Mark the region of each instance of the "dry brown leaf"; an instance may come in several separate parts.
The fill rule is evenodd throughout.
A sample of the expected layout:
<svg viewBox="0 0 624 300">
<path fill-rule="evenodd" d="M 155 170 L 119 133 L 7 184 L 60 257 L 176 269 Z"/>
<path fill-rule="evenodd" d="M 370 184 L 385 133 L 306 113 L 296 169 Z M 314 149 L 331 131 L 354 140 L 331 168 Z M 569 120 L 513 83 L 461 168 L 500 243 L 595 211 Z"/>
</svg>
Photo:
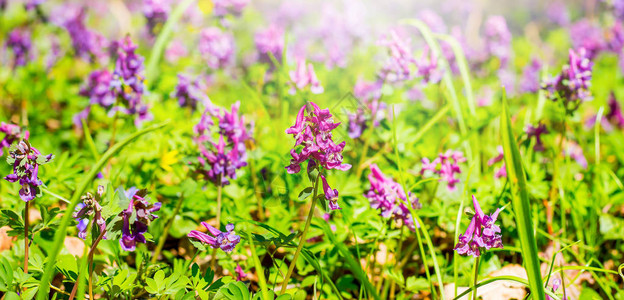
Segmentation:
<svg viewBox="0 0 624 300">
<path fill-rule="evenodd" d="M 523 299 L 527 293 L 525 286 L 516 282 L 499 280 L 501 281 L 495 281 L 477 289 L 477 296 L 484 300 L 502 300 Z M 527 278 L 526 272 L 522 266 L 515 264 L 511 264 L 489 274 L 488 277 L 507 276 L 513 276 L 525 279 Z M 445 299 L 453 299 L 455 286 L 451 283 L 444 286 L 445 294 Z M 458 294 L 468 289 L 468 287 L 458 287 Z M 467 295 L 459 299 L 466 300 L 470 299 Z"/>
<path fill-rule="evenodd" d="M 67 249 L 70 254 L 81 257 L 83 255 L 85 247 L 85 244 L 83 240 L 79 238 L 75 237 L 66 237 L 64 241 L 65 248 Z"/>
<path fill-rule="evenodd" d="M 15 239 L 8 236 L 7 233 L 11 228 L 7 226 L 5 226 L 0 228 L 0 252 L 10 249 Z"/>
</svg>

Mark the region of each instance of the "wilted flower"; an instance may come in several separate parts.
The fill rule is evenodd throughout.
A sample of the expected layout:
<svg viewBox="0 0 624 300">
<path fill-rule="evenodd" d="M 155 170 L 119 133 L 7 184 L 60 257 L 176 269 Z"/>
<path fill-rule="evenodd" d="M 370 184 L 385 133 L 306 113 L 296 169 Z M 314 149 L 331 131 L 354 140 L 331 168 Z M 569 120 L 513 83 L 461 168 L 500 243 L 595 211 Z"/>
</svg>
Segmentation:
<svg viewBox="0 0 624 300">
<path fill-rule="evenodd" d="M 491 56 L 499 57 L 501 66 L 506 66 L 511 56 L 511 34 L 507 26 L 506 19 L 502 16 L 490 16 L 485 23 L 485 39 L 486 49 Z"/>
<path fill-rule="evenodd" d="M 334 123 L 332 116 L 328 109 L 321 110 L 315 103 L 309 102 L 310 107 L 308 115 L 306 115 L 306 104 L 299 110 L 295 124 L 286 130 L 286 134 L 292 134 L 295 139 L 295 143 L 294 148 L 290 150 L 292 158 L 289 166 L 285 167 L 290 174 L 298 173 L 301 169 L 300 164 L 309 159 L 326 169 L 336 169 L 345 171 L 351 168 L 351 165 L 342 163 L 343 159 L 342 152 L 346 144 L 344 141 L 337 145 L 333 141 L 331 131 L 339 126 L 341 123 Z M 295 150 L 299 145 L 304 146 L 299 153 Z"/>
<path fill-rule="evenodd" d="M 98 186 L 98 191 L 95 196 L 89 193 L 81 197 L 82 202 L 77 204 L 73 217 L 78 222 L 77 227 L 79 231 L 78 237 L 84 240 L 86 237 L 90 217 L 94 220 L 101 233 L 106 230 L 106 222 L 101 214 L 102 208 L 99 203 L 102 199 L 104 189 L 103 186 Z"/>
<path fill-rule="evenodd" d="M 202 174 L 207 179 L 216 184 L 226 185 L 229 184 L 229 179 L 236 179 L 236 170 L 247 165 L 246 142 L 252 139 L 251 133 L 252 129 L 252 125 L 246 123 L 243 117 L 239 115 L 239 110 L 240 102 L 236 102 L 231 108 L 230 112 L 209 105 L 204 112 L 200 121 L 195 127 L 195 131 L 197 135 L 195 139 L 200 151 L 198 173 Z M 215 129 L 219 134 L 219 139 L 217 143 L 211 142 L 213 138 L 211 129 L 215 124 L 214 120 L 218 120 L 218 125 Z"/>
<path fill-rule="evenodd" d="M 273 55 L 273 56 L 279 63 L 282 59 L 282 54 L 284 47 L 284 33 L 283 29 L 272 23 L 269 27 L 264 30 L 258 31 L 255 35 L 255 44 L 260 57 L 259 56 L 260 61 L 269 63 L 272 62 L 269 54 Z"/>
<path fill-rule="evenodd" d="M 219 248 L 226 252 L 231 252 L 236 246 L 240 241 L 240 236 L 236 235 L 234 231 L 235 225 L 230 223 L 226 225 L 226 232 L 222 232 L 218 229 L 213 227 L 205 222 L 200 223 L 205 227 L 212 236 L 197 230 L 192 230 L 188 235 L 189 238 L 197 239 L 201 243 L 209 246 L 214 249 Z"/>
<path fill-rule="evenodd" d="M 6 42 L 6 46 L 13 51 L 13 58 L 14 56 L 13 65 L 14 68 L 18 66 L 24 66 L 30 58 L 30 54 L 32 45 L 31 36 L 30 32 L 23 29 L 18 28 L 11 31 L 8 35 Z"/>
<path fill-rule="evenodd" d="M 312 64 L 310 63 L 306 63 L 306 60 L 299 58 L 297 62 L 296 70 L 290 72 L 290 78 L 294 86 L 291 87 L 290 92 L 291 94 L 295 94 L 297 90 L 302 90 L 308 87 L 313 94 L 318 94 L 323 93 L 324 90 L 319 81 L 317 77 Z"/>
<path fill-rule="evenodd" d="M 22 139 L 29 139 L 29 130 L 22 130 L 18 125 L 1 122 L 0 125 L 0 133 L 4 133 L 4 136 L 2 140 L 0 140 L 0 156 L 4 155 L 3 154 L 3 149 L 8 148 L 16 141 Z"/>
<path fill-rule="evenodd" d="M 118 111 L 130 115 L 136 115 L 135 122 L 137 126 L 144 121 L 151 119 L 151 115 L 148 110 L 148 106 L 141 101 L 144 93 L 144 58 L 134 52 L 137 47 L 132 41 L 128 34 L 119 44 L 118 55 L 111 85 L 113 87 L 116 97 L 121 100 L 126 106 L 125 108 L 119 107 L 113 108 L 113 111 Z"/>
<path fill-rule="evenodd" d="M 440 153 L 438 157 L 431 162 L 428 158 L 422 158 L 422 164 L 421 175 L 425 175 L 427 171 L 440 176 L 439 181 L 447 181 L 447 188 L 451 191 L 455 190 L 455 185 L 460 182 L 456 176 L 462 172 L 458 164 L 466 161 L 466 160 L 462 152 L 458 151 L 447 150 L 445 153 Z"/>
<path fill-rule="evenodd" d="M 229 65 L 233 62 L 234 54 L 234 42 L 233 37 L 229 34 L 225 33 L 220 29 L 216 27 L 210 27 L 202 30 L 200 35 L 199 46 L 199 50 L 203 58 L 211 69 L 221 69 Z"/>
<path fill-rule="evenodd" d="M 228 14 L 231 14 L 235 16 L 240 16 L 244 8 L 249 4 L 250 0 L 215 0 L 211 2 L 213 2 L 214 6 L 214 12 L 217 17 L 222 17 Z"/>
<path fill-rule="evenodd" d="M 120 214 L 123 220 L 122 237 L 120 241 L 121 248 L 126 251 L 135 251 L 137 243 L 147 243 L 144 234 L 146 233 L 151 222 L 158 217 L 152 213 L 160 210 L 161 206 L 160 202 L 151 204 L 143 197 L 147 194 L 145 190 L 141 190 L 134 194 L 130 200 L 128 208 L 122 212 Z"/>
<path fill-rule="evenodd" d="M 534 151 L 541 152 L 545 150 L 545 148 L 542 140 L 541 137 L 542 134 L 547 134 L 548 132 L 546 125 L 540 122 L 539 122 L 537 126 L 536 127 L 532 125 L 528 124 L 525 128 L 525 132 L 527 135 L 527 139 L 530 139 L 534 137 L 535 139 Z"/>
<path fill-rule="evenodd" d="M 547 92 L 549 98 L 554 101 L 561 99 L 564 103 L 564 107 L 568 113 L 573 112 L 577 109 L 582 102 L 591 100 L 592 98 L 590 90 L 593 64 L 588 57 L 585 49 L 581 48 L 577 53 L 571 49 L 569 51 L 569 63 L 563 66 L 560 74 L 546 81 L 542 86 Z"/>
<path fill-rule="evenodd" d="M 397 82 L 410 79 L 413 75 L 411 70 L 416 61 L 409 46 L 409 39 L 401 38 L 396 30 L 391 30 L 383 39 L 378 42 L 379 45 L 387 47 L 389 55 L 382 68 L 379 75 L 383 79 L 389 82 Z"/>
<path fill-rule="evenodd" d="M 458 242 L 454 249 L 459 254 L 463 256 L 471 255 L 475 257 L 479 257 L 483 249 L 488 250 L 492 248 L 503 248 L 501 237 L 501 230 L 499 226 L 494 224 L 501 210 L 499 207 L 492 215 L 485 215 L 481 209 L 475 195 L 472 196 L 475 213 L 465 233 L 460 235 Z"/>
<path fill-rule="evenodd" d="M 376 164 L 371 164 L 370 169 L 371 172 L 368 176 L 371 187 L 364 196 L 369 199 L 372 208 L 380 210 L 380 215 L 385 218 L 392 218 L 396 220 L 400 220 L 412 230 L 415 230 L 413 220 L 408 207 L 402 202 L 412 205 L 412 209 L 420 209 L 421 205 L 418 198 L 413 195 L 409 192 L 409 200 L 400 184 L 396 182 L 391 178 L 384 175 Z"/>
<path fill-rule="evenodd" d="M 88 29 L 85 24 L 86 9 L 83 8 L 75 10 L 73 16 L 67 18 L 63 24 L 72 39 L 72 43 L 76 56 L 91 61 L 95 59 L 102 60 L 106 55 L 105 49 L 108 45 L 108 41 L 100 34 L 95 31 Z"/>
<path fill-rule="evenodd" d="M 198 77 L 194 81 L 188 76 L 182 74 L 178 74 L 178 83 L 176 87 L 174 92 L 172 93 L 172 97 L 177 98 L 178 102 L 181 107 L 189 107 L 193 110 L 197 109 L 197 104 L 202 103 L 206 107 L 211 105 L 210 101 L 206 93 L 207 88 L 203 82 Z"/>
<path fill-rule="evenodd" d="M 19 192 L 20 197 L 23 201 L 27 202 L 32 200 L 36 197 L 41 195 L 41 191 L 40 187 L 44 184 L 38 177 L 38 173 L 40 165 L 46 164 L 53 158 L 53 154 L 43 155 L 26 140 L 22 140 L 16 145 L 11 146 L 7 160 L 9 164 L 13 165 L 13 174 L 6 175 L 5 180 L 13 183 L 19 181 L 21 188 Z"/>
<path fill-rule="evenodd" d="M 525 67 L 523 71 L 522 80 L 520 84 L 520 91 L 526 93 L 534 93 L 540 90 L 540 75 L 541 65 L 540 61 L 534 58 L 532 59 L 530 64 Z"/>
</svg>

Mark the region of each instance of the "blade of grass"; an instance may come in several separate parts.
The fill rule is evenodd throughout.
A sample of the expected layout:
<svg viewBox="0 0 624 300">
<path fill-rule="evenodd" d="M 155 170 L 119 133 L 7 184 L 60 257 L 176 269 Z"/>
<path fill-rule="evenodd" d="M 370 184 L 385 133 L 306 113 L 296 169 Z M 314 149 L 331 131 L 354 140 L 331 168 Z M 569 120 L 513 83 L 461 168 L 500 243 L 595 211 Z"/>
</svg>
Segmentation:
<svg viewBox="0 0 624 300">
<path fill-rule="evenodd" d="M 349 269 L 360 282 L 362 284 L 363 284 L 370 296 L 377 300 L 381 298 L 380 297 L 374 287 L 370 282 L 366 274 L 362 269 L 359 263 L 354 258 L 352 254 L 344 244 L 344 243 L 338 241 L 329 226 L 326 222 L 318 222 L 318 224 L 323 230 L 325 234 L 331 242 L 331 244 L 335 246 L 349 267 Z"/>
<path fill-rule="evenodd" d="M 503 107 L 500 126 L 504 151 L 504 157 L 510 182 L 512 183 L 512 189 L 515 188 L 515 193 L 512 193 L 512 206 L 514 211 L 523 257 L 523 263 L 528 275 L 530 289 L 533 299 L 544 300 L 545 296 L 540 270 L 540 264 L 537 247 L 532 224 L 529 196 L 526 184 L 526 179 L 520 155 L 513 132 L 508 110 L 508 106 L 504 88 L 503 90 Z"/>
<path fill-rule="evenodd" d="M 168 123 L 164 123 L 146 128 L 133 134 L 124 140 L 116 144 L 103 154 L 99 161 L 93 167 L 82 180 L 73 194 L 62 218 L 59 227 L 55 233 L 53 245 L 48 254 L 46 266 L 39 285 L 39 289 L 37 296 L 37 300 L 44 300 L 48 298 L 50 281 L 56 267 L 55 262 L 63 244 L 66 234 L 67 228 L 72 217 L 72 213 L 88 186 L 108 161 L 111 158 L 119 152 L 126 146 L 139 137 L 147 133 L 163 128 Z"/>
<path fill-rule="evenodd" d="M 269 296 L 266 282 L 266 278 L 265 278 L 263 269 L 257 255 L 251 234 L 247 231 L 248 240 L 250 247 L 251 254 L 253 262 L 255 266 L 261 292 L 263 300 L 268 300 Z"/>
<path fill-rule="evenodd" d="M 84 131 L 85 139 L 91 151 L 95 161 L 98 161 L 100 158 L 99 152 L 98 152 L 94 142 L 92 138 L 91 134 L 85 119 L 81 119 L 83 131 Z"/>
<path fill-rule="evenodd" d="M 184 0 L 177 5 L 165 23 L 155 42 L 147 62 L 145 70 L 147 85 L 149 86 L 153 85 L 161 72 L 157 72 L 157 67 L 166 46 L 172 34 L 174 25 L 178 23 L 183 14 L 195 0 Z"/>
<path fill-rule="evenodd" d="M 449 35 L 441 34 L 434 34 L 435 37 L 448 43 L 451 47 L 453 51 L 464 85 L 466 94 L 466 100 L 469 111 L 472 116 L 476 116 L 476 111 L 474 97 L 470 80 L 470 76 L 467 61 L 462 48 L 458 41 L 453 37 Z"/>
</svg>

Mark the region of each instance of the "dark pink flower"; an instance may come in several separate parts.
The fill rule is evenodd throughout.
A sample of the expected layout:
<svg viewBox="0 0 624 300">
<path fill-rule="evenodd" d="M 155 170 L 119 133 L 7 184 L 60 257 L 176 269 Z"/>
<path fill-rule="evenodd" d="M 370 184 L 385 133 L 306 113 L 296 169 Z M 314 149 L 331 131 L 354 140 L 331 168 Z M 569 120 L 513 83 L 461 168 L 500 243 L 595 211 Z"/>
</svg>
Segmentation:
<svg viewBox="0 0 624 300">
<path fill-rule="evenodd" d="M 492 248 L 503 248 L 501 237 L 501 230 L 499 226 L 494 224 L 496 221 L 501 209 L 497 209 L 492 215 L 485 215 L 481 209 L 476 197 L 473 195 L 472 197 L 475 213 L 465 233 L 460 235 L 458 242 L 454 249 L 459 254 L 463 256 L 471 255 L 475 257 L 480 256 L 483 249 L 488 250 Z"/>
</svg>

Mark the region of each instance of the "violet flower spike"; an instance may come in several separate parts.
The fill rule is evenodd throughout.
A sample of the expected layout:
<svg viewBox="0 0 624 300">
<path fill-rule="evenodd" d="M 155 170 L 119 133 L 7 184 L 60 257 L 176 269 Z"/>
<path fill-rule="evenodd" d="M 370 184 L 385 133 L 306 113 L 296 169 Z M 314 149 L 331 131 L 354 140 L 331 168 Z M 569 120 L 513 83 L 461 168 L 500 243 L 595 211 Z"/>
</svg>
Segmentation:
<svg viewBox="0 0 624 300">
<path fill-rule="evenodd" d="M 465 233 L 460 235 L 458 242 L 454 249 L 459 254 L 463 256 L 470 255 L 476 257 L 480 256 L 482 250 L 488 250 L 492 248 L 503 248 L 501 237 L 501 230 L 499 226 L 494 224 L 496 221 L 501 209 L 497 209 L 492 215 L 485 215 L 480 206 L 474 194 L 472 197 L 475 213 Z"/>
<path fill-rule="evenodd" d="M 336 189 L 332 189 L 327 182 L 327 181 L 324 175 L 320 174 L 322 182 L 324 194 L 325 197 L 328 202 L 328 207 L 332 210 L 337 210 L 341 209 L 338 204 L 337 202 L 338 198 L 338 192 Z"/>
<path fill-rule="evenodd" d="M 44 184 L 38 177 L 38 173 L 40 165 L 48 163 L 53 158 L 53 154 L 43 155 L 26 140 L 22 140 L 17 144 L 11 147 L 7 161 L 8 163 L 13 165 L 13 173 L 6 176 L 5 180 L 13 183 L 18 181 L 21 186 L 19 193 L 20 198 L 26 202 L 31 201 L 42 194 L 40 186 Z"/>
<path fill-rule="evenodd" d="M 145 194 L 138 191 L 130 200 L 128 208 L 120 213 L 123 221 L 122 234 L 120 241 L 121 248 L 125 251 L 135 251 L 137 243 L 145 243 L 147 242 L 144 235 L 146 233 L 151 222 L 158 217 L 152 213 L 160 210 L 161 206 L 160 202 L 149 204 L 147 200 L 143 198 L 140 194 Z"/>
<path fill-rule="evenodd" d="M 230 223 L 226 225 L 226 232 L 222 232 L 218 229 L 214 227 L 205 222 L 200 223 L 206 228 L 211 235 L 195 230 L 190 231 L 188 235 L 189 238 L 192 238 L 197 240 L 203 244 L 209 245 L 213 249 L 219 248 L 226 252 L 231 252 L 236 246 L 240 241 L 240 236 L 236 235 L 234 231 L 234 225 Z"/>
</svg>

